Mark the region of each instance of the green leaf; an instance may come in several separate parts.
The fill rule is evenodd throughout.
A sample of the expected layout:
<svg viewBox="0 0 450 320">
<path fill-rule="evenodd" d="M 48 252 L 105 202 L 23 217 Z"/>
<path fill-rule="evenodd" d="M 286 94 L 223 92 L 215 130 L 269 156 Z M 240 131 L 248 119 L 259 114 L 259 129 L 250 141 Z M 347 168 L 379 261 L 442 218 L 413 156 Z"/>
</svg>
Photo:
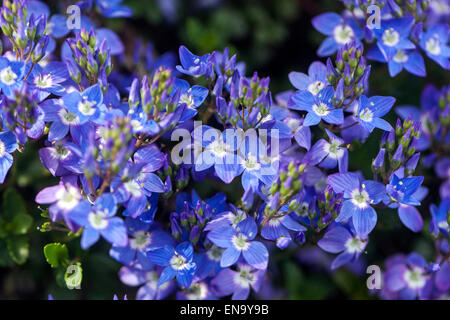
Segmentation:
<svg viewBox="0 0 450 320">
<path fill-rule="evenodd" d="M 20 213 L 15 215 L 12 221 L 10 226 L 13 233 L 17 235 L 25 234 L 29 229 L 33 223 L 33 219 L 30 215 L 26 214 Z"/>
<path fill-rule="evenodd" d="M 44 248 L 44 254 L 46 258 L 46 261 L 50 264 L 52 268 L 55 268 L 61 265 L 63 265 L 68 264 L 68 260 L 69 258 L 68 254 L 68 250 L 65 244 L 55 243 L 49 243 L 51 244 L 47 244 Z"/>
<path fill-rule="evenodd" d="M 12 236 L 8 238 L 7 237 L 6 241 L 9 254 L 13 261 L 19 265 L 25 263 L 29 255 L 29 248 L 28 237 L 26 236 Z"/>
<path fill-rule="evenodd" d="M 3 194 L 2 213 L 3 217 L 8 221 L 12 221 L 15 215 L 20 214 L 27 214 L 27 212 L 24 200 L 16 190 L 12 188 L 7 188 Z"/>
<path fill-rule="evenodd" d="M 73 289 L 80 289 L 81 284 L 82 280 L 82 270 L 80 262 L 75 264 L 69 265 L 65 273 L 64 277 L 67 288 L 72 290 Z"/>
</svg>

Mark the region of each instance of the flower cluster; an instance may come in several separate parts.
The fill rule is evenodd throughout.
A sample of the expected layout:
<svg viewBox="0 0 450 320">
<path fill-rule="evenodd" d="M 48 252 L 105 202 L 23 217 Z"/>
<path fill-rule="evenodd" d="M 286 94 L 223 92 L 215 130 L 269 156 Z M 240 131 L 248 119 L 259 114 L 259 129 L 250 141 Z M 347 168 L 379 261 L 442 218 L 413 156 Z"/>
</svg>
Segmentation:
<svg viewBox="0 0 450 320">
<path fill-rule="evenodd" d="M 114 32 L 97 26 L 83 14 L 81 29 L 69 30 L 44 4 L 37 1 L 6 0 L 1 10 L 0 23 L 5 37 L 10 40 L 0 61 L 1 115 L 3 124 L 0 136 L 0 181 L 4 181 L 13 161 L 13 153 L 26 147 L 28 138 L 45 140 L 45 146 L 39 150 L 40 161 L 59 182 L 43 189 L 36 196 L 36 203 L 48 206 L 48 229 L 63 225 L 86 251 L 102 238 L 112 245 L 108 255 L 123 265 L 119 273 L 121 281 L 130 286 L 139 286 L 136 299 L 161 299 L 173 295 L 180 299 L 213 299 L 229 296 L 233 299 L 246 299 L 252 290 L 258 292 L 267 275 L 273 252 L 309 243 L 337 256 L 330 267 L 335 269 L 355 261 L 364 253 L 379 216 L 394 209 L 405 226 L 414 232 L 421 232 L 425 223 L 417 208 L 427 193 L 422 175 L 415 175 L 417 168 L 434 167 L 442 182 L 440 206 L 431 205 L 430 233 L 435 237 L 438 255 L 429 264 L 416 254 L 386 261 L 384 298 L 435 298 L 449 292 L 448 214 L 450 194 L 450 160 L 449 156 L 450 94 L 448 86 L 439 91 L 431 86 L 425 90 L 421 110 L 411 106 L 400 106 L 395 109 L 400 118 L 394 127 L 384 117 L 394 106 L 396 98 L 369 94 L 370 67 L 366 58 L 388 62 L 392 76 L 404 68 L 413 73 L 424 76 L 425 71 L 419 48 L 444 68 L 449 69 L 448 24 L 427 24 L 427 1 L 386 1 L 380 30 L 361 27 L 368 1 L 344 1 L 348 9 L 343 17 L 329 12 L 314 19 L 313 25 L 328 37 L 319 49 L 321 57 L 338 52 L 335 58 L 311 64 L 308 73 L 292 72 L 289 77 L 294 89 L 273 97 L 269 89 L 270 79 L 254 73 L 248 77 L 244 65 L 227 49 L 197 56 L 182 45 L 179 50 L 180 64 L 174 67 L 170 58 L 154 58 L 151 46 L 138 52 L 123 69 L 113 69 L 114 64 L 124 62 L 123 44 Z M 373 177 L 367 178 L 359 171 L 349 171 L 352 152 L 374 132 L 382 132 L 381 144 L 372 164 Z M 243 194 L 237 201 L 220 192 L 204 200 L 195 192 L 196 183 L 242 186 Z M 81 7 L 85 12 L 95 5 L 104 17 L 130 16 L 129 10 L 117 1 L 84 1 Z M 377 42 L 365 56 L 362 40 Z M 141 65 L 143 59 L 145 67 L 139 73 L 128 70 Z"/>
<path fill-rule="evenodd" d="M 314 18 L 312 22 L 314 27 L 327 37 L 318 50 L 318 56 L 329 56 L 352 41 L 371 44 L 366 56 L 369 59 L 388 64 L 389 72 L 392 78 L 404 69 L 417 76 L 423 77 L 427 74 L 423 54 L 446 70 L 450 70 L 450 49 L 448 45 L 449 36 L 448 15 L 448 2 L 444 0 L 394 0 L 356 1 L 342 0 L 346 8 L 341 15 L 332 12 L 324 13 Z"/>
</svg>

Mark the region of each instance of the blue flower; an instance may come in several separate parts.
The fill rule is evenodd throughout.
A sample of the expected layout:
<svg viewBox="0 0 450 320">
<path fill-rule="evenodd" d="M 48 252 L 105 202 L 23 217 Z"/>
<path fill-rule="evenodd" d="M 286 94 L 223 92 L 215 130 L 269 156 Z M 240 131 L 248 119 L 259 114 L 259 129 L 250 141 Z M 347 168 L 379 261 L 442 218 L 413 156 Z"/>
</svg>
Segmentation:
<svg viewBox="0 0 450 320">
<path fill-rule="evenodd" d="M 193 261 L 194 251 L 191 243 L 187 242 L 183 242 L 175 248 L 171 246 L 167 245 L 162 248 L 156 249 L 148 252 L 147 257 L 155 264 L 165 267 L 161 274 L 157 284 L 160 285 L 176 277 L 179 284 L 188 288 L 190 285 L 194 276 L 195 271 L 197 267 Z"/>
<path fill-rule="evenodd" d="M 119 246 L 125 246 L 128 244 L 127 229 L 122 219 L 115 216 L 117 209 L 117 204 L 115 198 L 110 194 L 102 194 L 95 202 L 93 206 L 88 202 L 84 200 L 82 201 L 68 213 L 69 217 L 79 225 L 84 227 L 84 228 L 81 240 L 81 248 L 86 249 L 93 245 L 100 237 L 100 235 L 112 244 Z"/>
<path fill-rule="evenodd" d="M 303 126 L 313 126 L 318 124 L 322 119 L 331 124 L 335 124 L 339 125 L 343 123 L 343 110 L 334 108 L 333 102 L 334 90 L 332 87 L 327 87 L 323 89 L 315 96 L 310 91 L 300 91 L 295 93 L 290 100 L 289 105 L 290 109 L 307 111 L 308 113 L 304 119 Z"/>
<path fill-rule="evenodd" d="M 173 246 L 175 243 L 174 239 L 166 232 L 162 230 L 160 226 L 156 223 L 149 223 L 127 217 L 125 221 L 129 236 L 129 240 L 126 247 L 113 245 L 109 252 L 110 256 L 125 265 L 130 265 L 135 262 L 144 267 L 148 265 L 150 261 L 148 259 L 146 255 L 148 251 L 164 247 L 165 245 L 169 245 Z"/>
<path fill-rule="evenodd" d="M 339 172 L 346 172 L 348 167 L 348 151 L 344 144 L 345 144 L 344 140 L 335 135 L 330 131 L 326 128 L 326 132 L 329 138 L 330 142 L 323 140 L 322 149 L 326 154 L 325 158 L 320 164 L 321 167 L 330 169 L 335 168 L 337 164 L 339 168 Z"/>
<path fill-rule="evenodd" d="M 447 45 L 450 33 L 448 24 L 437 24 L 430 27 L 422 37 L 420 41 L 420 46 L 426 53 L 429 58 L 433 60 L 446 70 L 450 69 L 450 63 L 449 59 L 450 55 L 450 47 Z"/>
<path fill-rule="evenodd" d="M 306 90 L 310 92 L 314 95 L 316 95 L 324 88 L 329 85 L 327 78 L 327 69 L 325 65 L 320 61 L 316 61 L 311 64 L 308 70 L 308 75 L 300 72 L 289 72 L 289 79 L 292 85 L 297 89 L 301 91 Z"/>
<path fill-rule="evenodd" d="M 141 269 L 142 268 L 129 267 L 125 266 L 120 269 L 119 274 L 119 278 L 125 285 L 130 286 L 141 286 L 138 290 L 136 294 L 136 300 L 160 300 L 166 298 L 170 294 L 176 289 L 176 284 L 172 281 L 166 282 L 159 286 L 157 285 L 159 277 L 160 277 L 158 272 L 154 267 Z"/>
<path fill-rule="evenodd" d="M 236 228 L 229 226 L 225 226 L 217 228 L 208 233 L 208 239 L 217 246 L 226 249 L 223 254 L 221 260 L 221 267 L 228 267 L 236 263 L 241 255 L 241 253 L 247 263 L 257 269 L 266 269 L 268 262 L 268 252 L 266 247 L 260 241 L 251 241 L 257 236 L 258 228 L 253 218 L 248 218 L 237 224 Z"/>
<path fill-rule="evenodd" d="M 373 46 L 367 54 L 367 58 L 377 61 L 381 62 L 388 63 L 388 69 L 391 77 L 394 77 L 401 72 L 404 68 L 412 74 L 422 77 L 426 76 L 425 62 L 418 50 L 405 50 L 399 49 L 394 56 L 390 61 L 388 61 L 377 46 Z"/>
<path fill-rule="evenodd" d="M 356 260 L 365 249 L 369 240 L 360 237 L 342 226 L 335 226 L 328 231 L 318 243 L 318 246 L 324 250 L 331 253 L 339 254 L 332 263 L 331 268 L 333 270 L 342 266 L 343 265 Z"/>
<path fill-rule="evenodd" d="M 183 103 L 187 105 L 182 116 L 181 117 L 180 122 L 190 119 L 198 113 L 195 109 L 199 107 L 205 100 L 209 93 L 209 90 L 203 86 L 195 85 L 191 87 L 187 81 L 180 79 L 176 79 L 174 84 L 173 93 L 180 89 L 180 94 L 179 103 L 181 104 Z"/>
<path fill-rule="evenodd" d="M 445 198 L 437 208 L 434 204 L 430 204 L 430 210 L 432 219 L 430 225 L 430 232 L 436 236 L 440 233 L 447 237 L 449 236 L 449 232 L 450 230 L 447 218 L 447 215 L 450 209 L 450 200 Z"/>
<path fill-rule="evenodd" d="M 0 183 L 3 183 L 8 172 L 11 167 L 13 162 L 13 158 L 11 154 L 16 150 L 18 146 L 16 137 L 13 132 L 8 131 L 0 133 Z"/>
<path fill-rule="evenodd" d="M 67 68 L 64 63 L 60 62 L 49 62 L 45 67 L 41 67 L 37 64 L 33 69 L 29 77 L 27 80 L 32 86 L 38 90 L 40 95 L 39 97 L 41 102 L 43 100 L 51 94 L 62 96 L 65 92 L 65 88 L 61 84 L 69 78 Z"/>
<path fill-rule="evenodd" d="M 363 95 L 362 95 L 359 100 L 358 108 L 355 114 L 356 120 L 362 125 L 371 133 L 375 127 L 383 130 L 388 131 L 392 130 L 392 126 L 386 121 L 381 118 L 383 116 L 388 113 L 394 104 L 396 99 L 392 97 L 388 97 L 376 96 L 369 98 Z"/>
<path fill-rule="evenodd" d="M 234 153 L 238 148 L 240 144 L 240 137 L 236 135 L 234 129 L 228 129 L 222 133 L 216 129 L 204 125 L 200 128 L 204 137 L 203 143 L 204 151 L 195 158 L 195 171 L 203 171 L 213 166 L 218 177 L 226 183 L 229 183 L 242 172 L 242 167 L 240 163 L 240 157 Z M 196 134 L 194 129 L 194 140 Z M 231 137 L 230 141 L 226 140 Z"/>
<path fill-rule="evenodd" d="M 3 93 L 10 98 L 14 98 L 14 92 L 20 88 L 24 77 L 25 69 L 25 65 L 23 61 L 10 61 L 6 58 L 0 56 L 0 89 L 2 89 Z"/>
<path fill-rule="evenodd" d="M 386 186 L 386 190 L 390 197 L 391 197 L 397 202 L 406 205 L 411 205 L 416 206 L 420 205 L 420 202 L 414 198 L 414 195 L 421 185 L 425 177 L 412 177 L 400 178 L 394 173 L 391 178 L 390 183 Z"/>
<path fill-rule="evenodd" d="M 261 228 L 261 236 L 268 240 L 277 240 L 277 244 L 283 244 L 278 247 L 284 248 L 292 241 L 292 237 L 289 231 L 300 232 L 308 230 L 296 221 L 289 215 L 284 215 L 283 217 L 277 218 L 277 217 L 270 219 L 268 223 Z"/>
<path fill-rule="evenodd" d="M 221 271 L 210 283 L 219 296 L 225 296 L 232 295 L 231 300 L 243 300 L 248 298 L 251 288 L 258 292 L 265 274 L 265 270 L 254 269 L 250 266 L 242 263 L 239 263 L 237 272 L 228 268 Z"/>
<path fill-rule="evenodd" d="M 418 297 L 425 300 L 431 292 L 431 284 L 432 286 L 431 276 L 427 273 L 426 268 L 427 263 L 423 257 L 416 253 L 412 253 L 406 257 L 401 257 L 403 256 L 393 258 L 385 273 L 385 288 L 388 292 L 392 292 L 398 295 L 398 298 L 402 300 L 410 300 L 415 299 Z"/>
<path fill-rule="evenodd" d="M 385 20 L 381 23 L 381 28 L 372 30 L 377 38 L 377 46 L 387 61 L 391 61 L 394 57 L 398 50 L 403 50 L 414 49 L 415 45 L 408 38 L 409 35 L 414 24 L 414 17 L 404 17 L 406 18 L 401 18 Z"/>
<path fill-rule="evenodd" d="M 202 56 L 198 56 L 189 51 L 185 46 L 180 46 L 179 50 L 179 54 L 181 63 L 181 66 L 177 64 L 176 69 L 180 72 L 192 76 L 196 77 L 204 75 L 207 71 L 207 67 L 209 58 L 210 58 L 210 54 L 206 54 Z"/>
<path fill-rule="evenodd" d="M 97 120 L 101 120 L 102 112 L 105 107 L 102 103 L 103 99 L 103 95 L 101 89 L 99 85 L 95 85 L 88 88 L 81 93 L 77 91 L 72 92 L 64 96 L 63 99 L 64 106 L 73 114 L 77 116 L 78 124 L 84 124 L 90 120 L 95 122 Z"/>
<path fill-rule="evenodd" d="M 357 234 L 361 237 L 365 237 L 372 231 L 376 224 L 377 220 L 377 215 L 375 210 L 371 207 L 386 199 L 386 189 L 384 185 L 378 182 L 367 180 L 361 182 L 359 176 L 354 173 L 338 173 L 328 176 L 328 182 L 333 188 L 335 192 L 339 193 L 344 192 L 344 201 L 339 215 L 336 219 L 336 222 L 341 222 L 351 218 Z"/>
<path fill-rule="evenodd" d="M 313 26 L 320 32 L 328 36 L 320 46 L 317 53 L 320 56 L 330 56 L 345 45 L 353 41 L 359 42 L 363 35 L 363 33 L 356 21 L 350 20 L 344 21 L 341 16 L 335 13 L 324 13 L 312 19 Z"/>
</svg>

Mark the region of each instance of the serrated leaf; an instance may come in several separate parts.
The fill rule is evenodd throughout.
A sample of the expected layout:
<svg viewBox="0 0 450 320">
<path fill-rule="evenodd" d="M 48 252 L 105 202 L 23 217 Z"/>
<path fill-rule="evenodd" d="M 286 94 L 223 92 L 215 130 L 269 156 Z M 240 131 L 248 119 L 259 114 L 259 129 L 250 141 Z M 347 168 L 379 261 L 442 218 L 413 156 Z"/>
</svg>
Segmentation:
<svg viewBox="0 0 450 320">
<path fill-rule="evenodd" d="M 7 237 L 6 241 L 9 254 L 13 261 L 19 265 L 25 263 L 29 255 L 29 248 L 28 237 L 26 236 L 12 236 L 8 238 Z"/>
<path fill-rule="evenodd" d="M 24 200 L 16 190 L 12 188 L 7 188 L 3 194 L 2 215 L 6 221 L 12 221 L 15 215 L 20 214 L 27 214 L 27 212 Z"/>
<path fill-rule="evenodd" d="M 55 243 L 50 243 L 45 246 L 43 250 L 46 258 L 46 261 L 50 264 L 52 268 L 57 268 L 58 266 L 66 264 L 68 260 L 68 250 L 65 244 Z"/>
<path fill-rule="evenodd" d="M 81 265 L 82 264 L 79 263 L 75 264 L 69 265 L 65 273 L 64 278 L 67 288 L 71 290 L 74 289 L 80 289 L 81 284 L 82 280 L 82 270 Z"/>
<path fill-rule="evenodd" d="M 15 215 L 12 221 L 10 226 L 13 233 L 17 235 L 25 234 L 29 229 L 32 225 L 33 221 L 33 219 L 30 215 L 21 213 L 20 213 L 16 215 Z"/>
</svg>

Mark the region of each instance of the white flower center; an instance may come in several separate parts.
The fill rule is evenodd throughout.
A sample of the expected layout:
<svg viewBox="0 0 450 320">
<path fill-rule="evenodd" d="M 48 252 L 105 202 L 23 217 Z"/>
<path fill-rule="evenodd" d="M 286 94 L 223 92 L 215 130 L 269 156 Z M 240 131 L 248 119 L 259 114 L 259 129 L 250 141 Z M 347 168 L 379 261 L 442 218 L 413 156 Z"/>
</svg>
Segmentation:
<svg viewBox="0 0 450 320">
<path fill-rule="evenodd" d="M 81 197 L 80 193 L 77 188 L 70 186 L 66 189 L 66 188 L 62 189 L 56 193 L 55 197 L 58 199 L 57 206 L 62 209 L 69 210 L 73 208 L 78 204 Z"/>
<path fill-rule="evenodd" d="M 9 86 L 15 83 L 18 76 L 11 68 L 12 67 L 8 66 L 0 71 L 0 80 L 5 84 Z"/>
<path fill-rule="evenodd" d="M 180 255 L 176 252 L 175 251 L 175 255 L 170 259 L 170 263 L 171 267 L 175 270 L 182 270 L 188 267 L 189 265 L 187 262 L 186 258 L 184 256 Z"/>
<path fill-rule="evenodd" d="M 126 189 L 132 196 L 136 197 L 140 197 L 142 193 L 141 189 L 138 183 L 134 180 L 130 180 L 124 183 L 125 190 Z"/>
<path fill-rule="evenodd" d="M 352 253 L 359 253 L 363 251 L 366 245 L 366 243 L 362 241 L 359 237 L 354 237 L 356 238 L 351 238 L 347 240 L 345 244 L 346 250 L 347 252 Z"/>
<path fill-rule="evenodd" d="M 133 249 L 140 250 L 140 251 L 146 248 L 151 242 L 151 235 L 148 233 L 144 231 L 138 231 L 134 234 L 134 238 L 130 239 L 130 247 Z"/>
<path fill-rule="evenodd" d="M 351 192 L 351 200 L 353 204 L 361 209 L 367 208 L 369 204 L 370 198 L 368 193 L 364 190 L 363 190 L 356 189 Z"/>
<path fill-rule="evenodd" d="M 382 40 L 385 45 L 390 47 L 394 47 L 395 46 L 399 43 L 400 39 L 400 35 L 399 34 L 395 29 L 391 28 L 386 30 L 385 31 L 382 36 Z"/>
<path fill-rule="evenodd" d="M 398 50 L 396 54 L 393 59 L 395 62 L 399 63 L 403 63 L 407 62 L 409 57 L 408 56 L 403 50 Z"/>
<path fill-rule="evenodd" d="M 320 116 L 326 116 L 330 111 L 327 105 L 326 104 L 321 102 L 321 103 L 312 105 L 312 108 L 315 113 Z"/>
<path fill-rule="evenodd" d="M 333 159 L 339 159 L 343 156 L 344 152 L 344 149 L 340 147 L 337 141 L 333 141 L 329 144 L 325 145 L 325 150 L 328 154 L 329 157 Z"/>
<path fill-rule="evenodd" d="M 373 112 L 368 108 L 364 108 L 359 114 L 359 118 L 363 121 L 367 122 L 371 122 L 373 119 Z"/>
<path fill-rule="evenodd" d="M 51 149 L 51 153 L 52 157 L 58 159 L 62 160 L 66 158 L 70 153 L 69 149 L 68 149 L 61 144 L 55 144 L 54 148 Z"/>
<path fill-rule="evenodd" d="M 426 278 L 424 274 L 424 270 L 421 268 L 416 266 L 411 270 L 407 270 L 404 274 L 404 279 L 409 287 L 412 289 L 420 289 L 425 286 L 426 280 Z"/>
<path fill-rule="evenodd" d="M 325 83 L 320 81 L 316 81 L 312 83 L 308 86 L 308 91 L 314 95 L 314 96 L 318 94 L 325 86 Z"/>
<path fill-rule="evenodd" d="M 93 107 L 97 104 L 93 101 L 89 101 L 84 99 L 85 100 L 80 101 L 78 105 L 78 109 L 82 114 L 86 116 L 90 116 L 94 114 L 95 112 L 95 108 Z"/>
<path fill-rule="evenodd" d="M 436 37 L 431 38 L 426 41 L 426 50 L 430 53 L 434 55 L 440 55 L 441 51 L 441 48 L 439 40 L 437 35 L 434 36 Z"/>
<path fill-rule="evenodd" d="M 36 86 L 40 88 L 49 88 L 52 86 L 53 82 L 50 74 L 44 74 L 46 75 L 39 74 L 35 79 L 34 81 L 35 85 Z"/>
<path fill-rule="evenodd" d="M 247 242 L 247 238 L 246 235 L 242 234 L 239 233 L 239 234 L 233 236 L 231 240 L 232 243 L 236 249 L 241 251 L 245 251 L 249 248 L 250 244 L 251 243 Z"/>
<path fill-rule="evenodd" d="M 214 155 L 220 158 L 222 158 L 227 154 L 230 149 L 230 145 L 227 144 L 221 141 L 215 140 L 208 146 L 208 149 L 210 149 Z"/>
<path fill-rule="evenodd" d="M 208 291 L 208 289 L 205 283 L 193 283 L 187 292 L 185 293 L 188 300 L 203 300 L 207 297 Z"/>
<path fill-rule="evenodd" d="M 259 170 L 261 168 L 261 164 L 257 162 L 257 158 L 250 154 L 248 154 L 247 159 L 243 159 L 242 161 L 242 165 L 246 170 L 251 171 Z"/>
<path fill-rule="evenodd" d="M 251 285 L 253 285 L 256 281 L 256 277 L 251 273 L 251 269 L 246 266 L 240 269 L 238 273 L 236 273 L 233 280 L 234 280 L 235 284 L 243 288 L 247 288 Z"/>
<path fill-rule="evenodd" d="M 67 109 L 62 108 L 58 113 L 59 116 L 64 125 L 75 125 L 79 124 L 79 117 L 75 114 L 71 112 L 66 110 Z"/>
<path fill-rule="evenodd" d="M 103 215 L 94 213 L 95 212 L 91 212 L 88 216 L 88 220 L 91 225 L 94 229 L 99 230 L 105 229 L 108 225 L 108 221 Z"/>
<path fill-rule="evenodd" d="M 221 260 L 222 254 L 224 250 L 216 246 L 212 246 L 206 253 L 209 259 L 213 261 L 219 262 Z"/>
<path fill-rule="evenodd" d="M 294 118 L 289 118 L 291 119 L 288 119 L 287 123 L 286 123 L 288 127 L 293 131 L 291 132 L 296 132 L 300 125 L 300 124 L 299 120 Z"/>
<path fill-rule="evenodd" d="M 351 27 L 346 25 L 337 25 L 333 31 L 335 41 L 339 44 L 344 45 L 350 42 L 351 42 L 354 37 L 354 33 Z"/>
<path fill-rule="evenodd" d="M 189 107 L 193 108 L 194 106 L 194 101 L 193 96 L 188 93 L 184 93 L 186 94 L 181 95 L 179 102 L 180 104 L 184 103 Z"/>
</svg>

